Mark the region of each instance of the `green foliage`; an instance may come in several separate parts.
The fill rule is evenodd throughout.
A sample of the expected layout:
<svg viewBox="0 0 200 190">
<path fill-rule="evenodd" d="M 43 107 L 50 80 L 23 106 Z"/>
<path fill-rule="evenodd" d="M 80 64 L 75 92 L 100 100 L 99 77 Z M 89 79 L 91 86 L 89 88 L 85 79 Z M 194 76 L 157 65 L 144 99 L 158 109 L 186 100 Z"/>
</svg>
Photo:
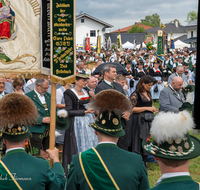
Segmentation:
<svg viewBox="0 0 200 190">
<path fill-rule="evenodd" d="M 128 31 L 128 33 L 145 33 L 144 27 L 137 26 L 139 25 L 137 24 L 133 25 Z"/>
<path fill-rule="evenodd" d="M 198 13 L 195 11 L 190 11 L 187 15 L 187 20 L 184 21 L 190 23 L 198 18 Z"/>
<path fill-rule="evenodd" d="M 172 20 L 170 23 L 175 23 L 177 21 L 179 26 L 180 25 L 181 25 L 180 21 L 177 19 Z"/>
<path fill-rule="evenodd" d="M 143 24 L 149 26 L 156 27 L 160 25 L 160 21 L 161 21 L 160 17 L 157 13 L 153 13 L 155 14 L 145 16 L 145 19 L 141 19 L 141 24 Z"/>
<path fill-rule="evenodd" d="M 116 45 L 112 45 L 112 49 L 116 49 Z"/>
</svg>

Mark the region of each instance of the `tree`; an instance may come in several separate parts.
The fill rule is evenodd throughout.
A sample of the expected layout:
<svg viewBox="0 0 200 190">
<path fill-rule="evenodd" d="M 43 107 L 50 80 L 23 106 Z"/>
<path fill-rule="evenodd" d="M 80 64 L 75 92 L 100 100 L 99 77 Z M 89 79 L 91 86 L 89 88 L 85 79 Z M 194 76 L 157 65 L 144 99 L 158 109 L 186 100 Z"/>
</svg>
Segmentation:
<svg viewBox="0 0 200 190">
<path fill-rule="evenodd" d="M 190 23 L 198 18 L 198 13 L 195 11 L 190 11 L 187 15 L 187 20 L 184 21 Z"/>
<path fill-rule="evenodd" d="M 139 25 L 137 24 L 133 25 L 132 26 L 128 31 L 128 33 L 145 33 L 144 27 L 137 26 Z"/>
<path fill-rule="evenodd" d="M 160 20 L 161 22 L 160 16 L 156 13 L 154 14 L 145 16 L 145 19 L 141 19 L 141 24 L 149 26 L 156 27 L 160 25 Z"/>
<path fill-rule="evenodd" d="M 175 23 L 177 21 L 179 26 L 180 25 L 181 25 L 180 21 L 177 19 L 172 20 L 170 23 Z"/>
</svg>

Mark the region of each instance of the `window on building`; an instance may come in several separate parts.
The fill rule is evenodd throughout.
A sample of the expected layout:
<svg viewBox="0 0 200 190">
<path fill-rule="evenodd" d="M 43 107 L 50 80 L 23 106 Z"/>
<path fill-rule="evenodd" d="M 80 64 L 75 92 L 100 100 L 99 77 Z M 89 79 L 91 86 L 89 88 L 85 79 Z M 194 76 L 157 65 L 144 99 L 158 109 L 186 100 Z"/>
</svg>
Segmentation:
<svg viewBox="0 0 200 190">
<path fill-rule="evenodd" d="M 90 37 L 96 37 L 96 30 L 90 30 Z"/>
<path fill-rule="evenodd" d="M 81 23 L 84 23 L 84 19 L 81 19 Z"/>
<path fill-rule="evenodd" d="M 191 37 L 193 37 L 193 31 L 191 31 Z"/>
</svg>

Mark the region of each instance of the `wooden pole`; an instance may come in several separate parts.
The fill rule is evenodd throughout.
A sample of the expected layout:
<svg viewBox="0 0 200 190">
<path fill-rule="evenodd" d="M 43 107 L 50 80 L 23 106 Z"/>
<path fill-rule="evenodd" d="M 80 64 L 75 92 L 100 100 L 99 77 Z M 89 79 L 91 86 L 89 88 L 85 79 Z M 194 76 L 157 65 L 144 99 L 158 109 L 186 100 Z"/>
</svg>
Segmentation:
<svg viewBox="0 0 200 190">
<path fill-rule="evenodd" d="M 53 83 L 52 81 L 51 86 L 51 108 L 50 123 L 50 132 L 49 147 L 50 150 L 54 150 L 55 146 L 55 136 L 56 120 L 56 83 Z M 53 168 L 53 161 L 51 160 L 49 161 L 50 163 L 51 168 Z"/>
</svg>

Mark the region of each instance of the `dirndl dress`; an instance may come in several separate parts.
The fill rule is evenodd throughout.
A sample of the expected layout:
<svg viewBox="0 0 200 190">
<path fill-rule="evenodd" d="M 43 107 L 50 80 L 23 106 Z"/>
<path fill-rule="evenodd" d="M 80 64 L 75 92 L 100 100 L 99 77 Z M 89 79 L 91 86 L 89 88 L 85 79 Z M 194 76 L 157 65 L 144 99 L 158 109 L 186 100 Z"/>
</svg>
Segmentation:
<svg viewBox="0 0 200 190">
<path fill-rule="evenodd" d="M 98 140 L 96 134 L 95 136 L 95 131 L 93 128 L 89 127 L 89 124 L 94 123 L 94 114 L 88 114 L 90 113 L 86 114 L 84 115 L 86 116 L 75 116 L 74 121 L 74 128 L 77 145 L 78 153 L 85 151 L 92 147 L 96 147 L 98 143 Z M 73 88 L 72 90 L 76 95 L 78 98 L 79 99 L 83 98 L 88 97 L 88 96 L 87 92 L 83 89 L 83 92 L 86 94 L 83 96 L 79 96 Z"/>
<path fill-rule="evenodd" d="M 164 86 L 163 82 L 159 84 L 157 83 L 153 85 L 150 91 L 151 91 L 152 100 L 153 99 L 159 99 L 160 93 L 163 89 L 164 87 Z M 158 81 L 162 81 L 161 77 L 157 76 L 154 76 L 154 78 Z M 153 91 L 155 90 L 156 87 L 158 90 L 157 92 Z"/>
</svg>

